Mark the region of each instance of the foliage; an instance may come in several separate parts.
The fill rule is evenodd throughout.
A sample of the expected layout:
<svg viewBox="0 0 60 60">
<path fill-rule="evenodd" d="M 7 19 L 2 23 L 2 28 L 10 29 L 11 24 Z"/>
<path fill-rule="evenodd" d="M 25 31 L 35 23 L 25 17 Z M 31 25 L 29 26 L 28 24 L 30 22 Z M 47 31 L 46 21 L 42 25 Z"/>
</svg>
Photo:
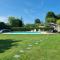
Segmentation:
<svg viewBox="0 0 60 60">
<path fill-rule="evenodd" d="M 32 28 L 36 26 L 33 24 L 26 24 L 25 27 L 28 28 Z"/>
<path fill-rule="evenodd" d="M 60 25 L 60 19 L 58 19 L 56 23 L 59 25 Z"/>
<path fill-rule="evenodd" d="M 46 31 L 54 30 L 54 28 L 49 26 L 45 26 L 44 29 Z"/>
<path fill-rule="evenodd" d="M 50 23 L 56 23 L 56 15 L 53 13 L 55 12 L 49 11 L 46 16 L 45 22 L 47 23 L 45 24 Z"/>
<path fill-rule="evenodd" d="M 60 14 L 58 14 L 57 16 L 56 14 L 56 19 L 60 19 Z"/>
<path fill-rule="evenodd" d="M 5 22 L 0 22 L 0 29 L 10 29 L 10 26 L 4 23 Z"/>
<path fill-rule="evenodd" d="M 28 27 L 12 27 L 12 29 L 11 27 L 12 31 L 30 31 L 35 28 L 30 27 L 32 28 Z"/>
<path fill-rule="evenodd" d="M 23 21 L 21 19 L 13 17 L 9 17 L 8 19 L 9 23 L 12 27 L 22 27 L 23 25 Z"/>
<path fill-rule="evenodd" d="M 9 18 L 8 16 L 8 23 L 12 26 L 13 25 L 14 26 L 15 17 L 10 16 Z"/>
<path fill-rule="evenodd" d="M 48 23 L 55 23 L 55 18 L 48 18 L 46 19 Z"/>
<path fill-rule="evenodd" d="M 44 26 L 49 26 L 50 28 L 49 24 L 52 23 L 56 24 L 54 23 L 60 24 L 60 14 L 56 15 L 55 14 L 54 12 L 50 11 L 46 14 L 45 23 L 45 24 L 41 22 L 39 18 L 36 18 L 33 24 L 26 24 L 25 26 L 22 20 L 22 18 L 20 19 L 12 16 L 8 17 L 8 24 L 3 23 L 5 22 L 0 22 L 0 29 L 12 28 L 12 30 L 16 31 L 24 31 L 22 30 L 26 31 L 29 31 L 33 29 L 40 29 L 38 28 L 42 29 L 44 28 L 39 27 L 43 25 Z M 44 29 L 46 29 L 45 27 Z M 48 27 L 47 29 L 49 29 Z M 14 29 L 15 29 L 16 30 L 14 30 Z"/>
<path fill-rule="evenodd" d="M 36 19 L 35 20 L 35 24 L 39 23 L 40 25 L 41 22 L 39 18 L 38 18 Z"/>
<path fill-rule="evenodd" d="M 55 15 L 54 12 L 50 11 L 48 12 L 46 17 L 54 17 L 55 19 Z"/>
<path fill-rule="evenodd" d="M 26 31 L 26 28 L 24 27 L 12 27 L 12 29 L 11 27 L 12 31 Z"/>
<path fill-rule="evenodd" d="M 36 25 L 35 23 L 35 28 L 38 28 L 42 25 L 38 23 Z"/>
</svg>

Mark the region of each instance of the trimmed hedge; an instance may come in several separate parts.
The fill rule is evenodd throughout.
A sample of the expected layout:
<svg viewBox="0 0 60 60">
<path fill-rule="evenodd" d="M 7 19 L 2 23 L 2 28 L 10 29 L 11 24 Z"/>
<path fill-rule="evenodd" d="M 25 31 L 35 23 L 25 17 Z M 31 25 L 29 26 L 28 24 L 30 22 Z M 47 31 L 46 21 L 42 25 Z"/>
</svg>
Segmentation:
<svg viewBox="0 0 60 60">
<path fill-rule="evenodd" d="M 34 28 L 30 28 L 20 27 L 12 27 L 11 29 L 14 31 L 32 31 L 30 30 Z"/>
<path fill-rule="evenodd" d="M 46 27 L 42 28 L 43 27 L 39 28 L 33 28 L 21 27 L 12 27 L 12 29 L 11 27 L 12 31 L 30 31 L 36 29 L 38 32 L 38 29 L 46 31 L 52 30 L 54 29 L 50 27 Z"/>
</svg>

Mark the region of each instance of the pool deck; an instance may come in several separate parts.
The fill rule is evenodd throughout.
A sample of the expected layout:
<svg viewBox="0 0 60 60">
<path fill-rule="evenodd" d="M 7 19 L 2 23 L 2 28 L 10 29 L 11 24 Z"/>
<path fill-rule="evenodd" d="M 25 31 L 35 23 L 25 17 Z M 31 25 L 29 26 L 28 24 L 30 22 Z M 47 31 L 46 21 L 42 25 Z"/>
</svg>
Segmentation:
<svg viewBox="0 0 60 60">
<path fill-rule="evenodd" d="M 41 32 L 41 34 L 55 34 L 57 33 L 53 33 L 45 32 Z"/>
</svg>

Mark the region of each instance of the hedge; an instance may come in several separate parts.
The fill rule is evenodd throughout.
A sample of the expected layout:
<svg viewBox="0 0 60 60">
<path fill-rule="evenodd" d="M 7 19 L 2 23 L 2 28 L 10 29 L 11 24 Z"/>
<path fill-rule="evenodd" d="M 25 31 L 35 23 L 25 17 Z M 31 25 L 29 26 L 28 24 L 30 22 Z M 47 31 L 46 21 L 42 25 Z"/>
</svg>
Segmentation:
<svg viewBox="0 0 60 60">
<path fill-rule="evenodd" d="M 12 29 L 11 27 L 12 31 L 30 31 L 36 29 L 38 32 L 38 29 L 46 31 L 52 30 L 54 28 L 48 27 L 41 28 L 43 27 L 37 28 L 33 28 L 21 27 L 12 27 Z"/>
</svg>

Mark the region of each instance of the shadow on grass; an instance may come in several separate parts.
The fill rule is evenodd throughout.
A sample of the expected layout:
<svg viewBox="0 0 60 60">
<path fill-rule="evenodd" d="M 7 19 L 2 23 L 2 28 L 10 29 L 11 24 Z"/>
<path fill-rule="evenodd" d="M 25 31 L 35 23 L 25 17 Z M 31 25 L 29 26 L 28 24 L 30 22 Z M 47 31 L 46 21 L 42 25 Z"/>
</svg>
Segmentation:
<svg viewBox="0 0 60 60">
<path fill-rule="evenodd" d="M 0 53 L 6 52 L 4 51 L 7 50 L 11 48 L 12 46 L 16 46 L 16 42 L 20 42 L 18 41 L 8 39 L 4 40 L 1 39 L 0 42 Z M 21 41 L 21 40 L 20 39 L 20 41 Z"/>
</svg>

